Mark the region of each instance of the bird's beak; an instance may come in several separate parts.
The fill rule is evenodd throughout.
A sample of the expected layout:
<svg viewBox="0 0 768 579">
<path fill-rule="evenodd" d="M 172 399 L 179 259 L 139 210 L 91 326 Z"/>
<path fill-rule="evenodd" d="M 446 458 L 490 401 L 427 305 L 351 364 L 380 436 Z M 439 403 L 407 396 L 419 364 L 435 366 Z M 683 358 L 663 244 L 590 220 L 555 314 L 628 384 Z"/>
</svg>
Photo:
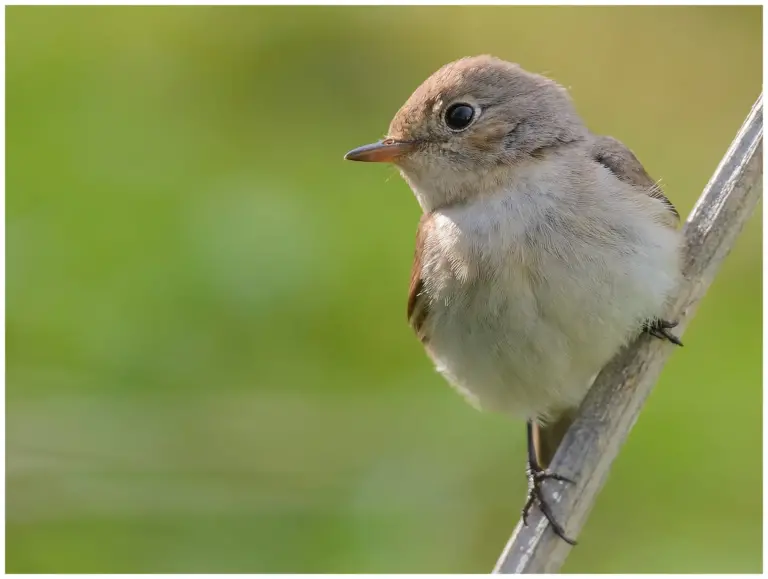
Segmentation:
<svg viewBox="0 0 768 579">
<path fill-rule="evenodd" d="M 356 148 L 348 152 L 344 157 L 345 160 L 368 162 L 393 162 L 400 156 L 412 150 L 414 146 L 413 141 L 400 141 L 390 138 L 381 141 Z"/>
</svg>

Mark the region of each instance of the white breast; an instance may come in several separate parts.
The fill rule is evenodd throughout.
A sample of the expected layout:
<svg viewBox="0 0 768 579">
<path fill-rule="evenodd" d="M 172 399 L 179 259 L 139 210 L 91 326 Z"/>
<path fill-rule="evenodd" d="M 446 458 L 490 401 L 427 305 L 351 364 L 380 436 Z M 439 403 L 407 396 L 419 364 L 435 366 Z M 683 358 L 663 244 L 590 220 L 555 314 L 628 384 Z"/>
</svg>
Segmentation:
<svg viewBox="0 0 768 579">
<path fill-rule="evenodd" d="M 597 372 L 624 343 L 639 332 L 644 321 L 661 315 L 668 297 L 678 281 L 678 232 L 660 224 L 661 203 L 633 190 L 600 167 L 569 182 L 557 168 L 545 174 L 532 167 L 533 174 L 522 172 L 510 188 L 465 205 L 434 212 L 422 259 L 422 276 L 429 301 L 429 315 L 426 320 L 427 348 L 439 371 L 478 407 L 527 417 L 539 417 L 579 403 Z"/>
</svg>

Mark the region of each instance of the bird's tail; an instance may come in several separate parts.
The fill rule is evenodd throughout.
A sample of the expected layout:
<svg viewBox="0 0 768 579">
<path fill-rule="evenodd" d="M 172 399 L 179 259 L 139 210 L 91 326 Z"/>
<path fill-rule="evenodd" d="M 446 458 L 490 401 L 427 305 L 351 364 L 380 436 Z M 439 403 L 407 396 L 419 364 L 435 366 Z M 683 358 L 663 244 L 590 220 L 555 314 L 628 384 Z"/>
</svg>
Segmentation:
<svg viewBox="0 0 768 579">
<path fill-rule="evenodd" d="M 576 416 L 577 407 L 561 413 L 558 417 L 543 424 L 535 422 L 533 426 L 533 438 L 536 455 L 539 464 L 543 469 L 548 467 L 564 436 Z"/>
</svg>

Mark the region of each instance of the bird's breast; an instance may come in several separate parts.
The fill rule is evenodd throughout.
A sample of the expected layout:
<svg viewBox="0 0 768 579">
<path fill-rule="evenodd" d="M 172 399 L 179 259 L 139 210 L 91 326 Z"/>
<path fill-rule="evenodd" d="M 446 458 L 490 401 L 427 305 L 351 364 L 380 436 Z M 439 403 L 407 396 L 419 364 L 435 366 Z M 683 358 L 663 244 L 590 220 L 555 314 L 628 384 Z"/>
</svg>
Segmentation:
<svg viewBox="0 0 768 579">
<path fill-rule="evenodd" d="M 424 242 L 421 273 L 429 314 L 424 322 L 428 353 L 444 376 L 477 406 L 524 416 L 540 416 L 555 408 L 578 404 L 592 378 L 625 341 L 638 332 L 643 320 L 659 314 L 675 282 L 675 239 L 659 243 L 665 232 L 655 230 L 652 219 L 640 225 L 618 221 L 607 227 L 616 235 L 626 232 L 626 240 L 607 244 L 589 235 L 599 224 L 570 223 L 568 213 L 552 213 L 549 203 L 524 207 L 518 199 L 501 199 L 490 206 L 464 207 L 434 214 L 431 230 Z"/>
</svg>

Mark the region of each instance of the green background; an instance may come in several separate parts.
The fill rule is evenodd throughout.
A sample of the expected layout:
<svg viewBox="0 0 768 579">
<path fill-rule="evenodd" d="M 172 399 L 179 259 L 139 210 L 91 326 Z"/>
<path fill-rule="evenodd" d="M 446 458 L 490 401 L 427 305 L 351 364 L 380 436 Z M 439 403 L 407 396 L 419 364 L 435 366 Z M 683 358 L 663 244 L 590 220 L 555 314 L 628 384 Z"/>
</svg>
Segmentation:
<svg viewBox="0 0 768 579">
<path fill-rule="evenodd" d="M 405 299 L 419 209 L 406 185 L 391 167 L 343 162 L 345 151 L 383 136 L 392 115 L 421 81 L 444 63 L 467 54 L 491 53 L 551 76 L 569 88 L 589 128 L 628 143 L 685 217 L 761 90 L 761 8 L 293 7 L 14 7 L 6 10 L 7 60 L 7 570 L 14 572 L 488 572 L 517 520 L 524 496 L 524 424 L 471 409 L 435 373 L 405 321 Z M 730 255 L 646 405 L 564 570 L 572 572 L 759 572 L 761 568 L 761 223 L 756 214 Z"/>
</svg>

